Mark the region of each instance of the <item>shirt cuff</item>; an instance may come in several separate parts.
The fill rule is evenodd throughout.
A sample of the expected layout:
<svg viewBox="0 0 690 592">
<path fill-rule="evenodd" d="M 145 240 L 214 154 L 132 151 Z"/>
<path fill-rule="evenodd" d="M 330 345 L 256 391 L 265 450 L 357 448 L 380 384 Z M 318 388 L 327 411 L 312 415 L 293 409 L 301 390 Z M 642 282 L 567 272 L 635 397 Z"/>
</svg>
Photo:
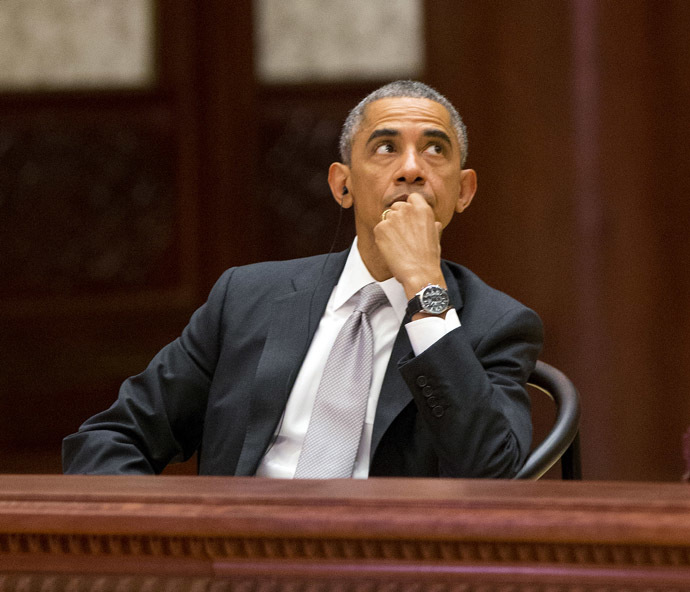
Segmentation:
<svg viewBox="0 0 690 592">
<path fill-rule="evenodd" d="M 446 313 L 445 318 L 437 317 L 428 317 L 407 323 L 405 326 L 415 356 L 419 355 L 444 336 L 451 331 L 461 326 L 459 318 L 455 309 L 451 307 Z"/>
</svg>

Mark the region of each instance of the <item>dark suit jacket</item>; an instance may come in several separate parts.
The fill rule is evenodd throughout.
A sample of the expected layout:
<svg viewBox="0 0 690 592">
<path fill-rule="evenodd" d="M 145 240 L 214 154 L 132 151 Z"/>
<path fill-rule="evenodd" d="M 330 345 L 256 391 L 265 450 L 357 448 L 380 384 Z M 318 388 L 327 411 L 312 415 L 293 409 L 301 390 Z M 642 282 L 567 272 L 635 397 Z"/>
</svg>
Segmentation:
<svg viewBox="0 0 690 592">
<path fill-rule="evenodd" d="M 199 473 L 211 475 L 253 475 L 276 430 L 292 386 L 332 290 L 344 266 L 347 252 L 290 261 L 261 263 L 227 270 L 217 282 L 204 306 L 197 310 L 179 338 L 161 350 L 143 373 L 126 381 L 112 407 L 88 420 L 63 442 L 63 466 L 66 473 L 158 473 L 172 460 L 186 459 L 199 450 Z M 531 439 L 530 403 L 523 386 L 533 369 L 542 345 L 542 324 L 536 314 L 508 296 L 489 287 L 465 267 L 444 261 L 442 265 L 452 304 L 457 309 L 462 325 L 415 358 L 403 326 L 398 334 L 383 383 L 373 429 L 370 475 L 402 476 L 503 477 L 513 476 L 526 459 Z"/>
</svg>

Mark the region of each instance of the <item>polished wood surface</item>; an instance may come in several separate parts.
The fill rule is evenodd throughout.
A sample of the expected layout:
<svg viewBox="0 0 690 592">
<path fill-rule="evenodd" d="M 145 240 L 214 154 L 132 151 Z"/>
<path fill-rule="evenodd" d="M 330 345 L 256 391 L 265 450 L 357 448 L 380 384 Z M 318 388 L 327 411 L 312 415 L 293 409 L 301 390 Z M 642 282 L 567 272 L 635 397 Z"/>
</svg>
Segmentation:
<svg viewBox="0 0 690 592">
<path fill-rule="evenodd" d="M 534 482 L 373 479 L 369 480 L 295 481 L 208 477 L 81 477 L 8 475 L 0 478 L 0 590 L 16 589 L 183 590 L 496 590 L 690 590 L 690 490 L 687 485 L 601 482 Z"/>
</svg>

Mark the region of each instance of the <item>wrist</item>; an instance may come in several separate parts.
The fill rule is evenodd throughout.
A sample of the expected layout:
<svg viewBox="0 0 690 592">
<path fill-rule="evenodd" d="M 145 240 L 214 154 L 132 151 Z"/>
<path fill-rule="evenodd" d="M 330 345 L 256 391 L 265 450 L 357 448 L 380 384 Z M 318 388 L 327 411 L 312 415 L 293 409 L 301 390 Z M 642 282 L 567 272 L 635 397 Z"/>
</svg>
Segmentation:
<svg viewBox="0 0 690 592">
<path fill-rule="evenodd" d="M 401 282 L 405 291 L 406 296 L 408 300 L 413 298 L 420 290 L 429 285 L 438 285 L 447 290 L 447 285 L 440 269 L 438 273 L 430 274 L 422 274 L 412 277 Z"/>
<path fill-rule="evenodd" d="M 447 312 L 446 310 L 441 314 L 436 315 L 427 313 L 421 311 L 414 314 L 410 319 L 411 321 L 415 321 L 427 318 L 436 318 L 445 319 Z"/>
<path fill-rule="evenodd" d="M 406 316 L 413 321 L 420 320 L 427 317 L 445 318 L 446 311 L 450 309 L 451 305 L 448 292 L 445 286 L 429 283 L 413 295 L 408 302 L 406 312 Z"/>
</svg>

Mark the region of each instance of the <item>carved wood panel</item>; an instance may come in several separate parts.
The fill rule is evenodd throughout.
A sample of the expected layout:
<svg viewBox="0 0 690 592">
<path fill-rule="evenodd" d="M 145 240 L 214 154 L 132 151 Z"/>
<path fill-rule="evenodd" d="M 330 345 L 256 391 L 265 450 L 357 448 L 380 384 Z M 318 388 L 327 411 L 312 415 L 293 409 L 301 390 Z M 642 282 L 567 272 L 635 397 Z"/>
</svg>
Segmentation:
<svg viewBox="0 0 690 592">
<path fill-rule="evenodd" d="M 254 112 L 251 37 L 251 0 L 155 2 L 155 73 L 150 87 L 130 90 L 0 93 L 0 364 L 0 472 L 60 472 L 60 439 L 77 429 L 86 418 L 109 405 L 117 395 L 118 386 L 127 376 L 140 372 L 159 348 L 179 335 L 193 310 L 202 303 L 221 269 L 253 257 L 249 250 L 253 195 L 238 199 L 235 188 L 252 185 L 255 144 L 239 132 Z"/>
<path fill-rule="evenodd" d="M 451 480 L 286 481 L 245 478 L 188 478 L 10 477 L 0 484 L 0 590 L 71 590 L 367 591 L 582 592 L 679 592 L 690 589 L 689 509 L 685 485 L 475 481 Z"/>
<path fill-rule="evenodd" d="M 0 117 L 0 249 L 3 255 L 0 261 L 0 297 L 48 299 L 57 295 L 115 294 L 138 289 L 174 286 L 180 279 L 180 265 L 175 245 L 181 241 L 175 219 L 178 212 L 174 174 L 176 153 L 173 149 L 173 131 L 168 121 L 158 127 L 147 121 L 127 120 L 105 112 L 87 121 L 80 116 L 46 115 L 17 122 L 16 118 Z"/>
</svg>

